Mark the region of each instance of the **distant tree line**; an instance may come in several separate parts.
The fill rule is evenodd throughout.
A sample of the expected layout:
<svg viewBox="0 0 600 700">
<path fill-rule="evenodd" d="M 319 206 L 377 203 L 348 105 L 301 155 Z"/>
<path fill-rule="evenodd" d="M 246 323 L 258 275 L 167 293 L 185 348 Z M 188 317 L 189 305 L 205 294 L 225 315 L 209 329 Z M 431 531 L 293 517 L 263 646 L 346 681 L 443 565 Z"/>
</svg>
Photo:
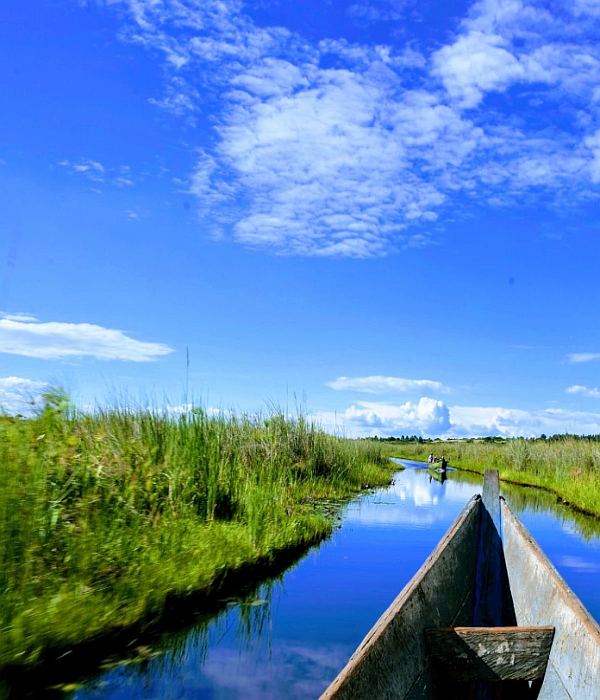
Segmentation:
<svg viewBox="0 0 600 700">
<path fill-rule="evenodd" d="M 549 436 L 543 433 L 538 437 L 524 438 L 520 437 L 516 438 L 508 438 L 500 436 L 489 436 L 473 438 L 450 438 L 446 439 L 425 437 L 414 435 L 388 436 L 384 437 L 375 436 L 362 438 L 359 439 L 370 441 L 383 442 L 416 443 L 421 444 L 443 442 L 462 442 L 471 443 L 475 442 L 492 443 L 504 443 L 513 440 L 525 440 L 531 442 L 538 442 L 542 441 L 551 442 L 577 441 L 600 442 L 600 434 L 581 435 L 568 433 L 556 434 Z"/>
</svg>

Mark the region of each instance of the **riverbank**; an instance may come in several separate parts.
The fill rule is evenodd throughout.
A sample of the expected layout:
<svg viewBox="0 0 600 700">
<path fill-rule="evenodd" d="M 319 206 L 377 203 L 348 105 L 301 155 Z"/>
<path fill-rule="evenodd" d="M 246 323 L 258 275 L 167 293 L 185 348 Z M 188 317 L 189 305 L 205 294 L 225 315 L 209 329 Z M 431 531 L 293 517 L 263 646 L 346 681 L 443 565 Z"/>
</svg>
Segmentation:
<svg viewBox="0 0 600 700">
<path fill-rule="evenodd" d="M 63 396 L 51 396 L 38 415 L 28 420 L 0 415 L 0 543 L 0 665 L 33 665 L 54 649 L 61 650 L 160 616 L 167 602 L 200 591 L 212 592 L 232 572 L 274 559 L 278 553 L 317 541 L 331 532 L 335 521 L 315 500 L 348 498 L 364 487 L 388 484 L 392 476 L 389 464 L 379 445 L 342 440 L 329 436 L 301 416 L 291 420 L 279 412 L 263 416 L 210 414 L 198 408 L 180 415 L 124 408 L 81 414 L 72 409 Z"/>
<path fill-rule="evenodd" d="M 543 488 L 583 513 L 600 518 L 600 444 L 591 440 L 566 438 L 560 441 L 515 439 L 497 443 L 468 442 L 454 441 L 426 444 L 410 443 L 385 445 L 386 452 L 393 457 L 426 461 L 429 454 L 433 449 L 437 457 L 443 454 L 451 466 L 483 474 L 486 468 L 498 469 L 502 480 L 522 485 Z"/>
</svg>

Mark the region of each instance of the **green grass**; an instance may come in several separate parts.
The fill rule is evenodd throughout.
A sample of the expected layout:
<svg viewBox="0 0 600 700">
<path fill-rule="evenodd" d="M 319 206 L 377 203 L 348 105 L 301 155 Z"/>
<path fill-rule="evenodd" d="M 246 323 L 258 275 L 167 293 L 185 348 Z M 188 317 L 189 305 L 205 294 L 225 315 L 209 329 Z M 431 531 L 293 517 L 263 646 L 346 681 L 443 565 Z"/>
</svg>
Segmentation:
<svg viewBox="0 0 600 700">
<path fill-rule="evenodd" d="M 518 439 L 508 440 L 502 443 L 471 443 L 456 441 L 422 445 L 418 444 L 386 445 L 385 450 L 391 456 L 425 461 L 432 448 L 436 455 L 444 454 L 450 465 L 462 469 L 468 469 L 482 473 L 487 468 L 499 469 L 501 479 L 520 484 L 537 486 L 545 488 L 584 512 L 600 517 L 600 443 L 591 440 L 566 438 L 565 440 L 550 441 Z"/>
<path fill-rule="evenodd" d="M 148 410 L 117 408 L 86 414 L 75 411 L 59 393 L 49 396 L 40 414 L 28 419 L 0 415 L 0 664 L 34 664 L 49 649 L 67 647 L 160 614 L 168 598 L 214 588 L 225 573 L 259 561 L 267 561 L 283 550 L 312 543 L 330 533 L 334 522 L 313 501 L 348 498 L 366 484 L 381 485 L 390 482 L 390 466 L 379 445 L 332 438 L 300 415 L 292 420 L 275 411 L 268 416 L 210 415 L 199 408 L 178 417 Z"/>
</svg>

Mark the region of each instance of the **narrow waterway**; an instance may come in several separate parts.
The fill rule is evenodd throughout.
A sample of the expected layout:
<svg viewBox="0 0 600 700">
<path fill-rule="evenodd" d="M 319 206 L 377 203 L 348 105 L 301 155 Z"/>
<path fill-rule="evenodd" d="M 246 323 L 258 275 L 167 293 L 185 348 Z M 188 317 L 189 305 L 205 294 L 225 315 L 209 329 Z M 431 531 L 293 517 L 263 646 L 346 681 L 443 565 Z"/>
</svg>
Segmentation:
<svg viewBox="0 0 600 700">
<path fill-rule="evenodd" d="M 425 560 L 470 497 L 481 492 L 482 479 L 476 475 L 452 471 L 443 484 L 432 478 L 422 464 L 401 460 L 409 468 L 395 474 L 395 483 L 389 488 L 366 495 L 344 508 L 342 525 L 329 540 L 314 548 L 278 581 L 262 587 L 257 594 L 242 601 L 231 600 L 219 615 L 179 634 L 166 635 L 154 648 L 139 650 L 131 658 L 108 664 L 106 671 L 66 696 L 74 700 L 191 699 L 230 700 L 255 698 L 297 700 L 317 698 L 341 668 L 379 616 Z M 503 485 L 503 494 L 558 569 L 596 619 L 600 621 L 600 523 L 557 504 L 555 498 L 538 490 Z"/>
</svg>

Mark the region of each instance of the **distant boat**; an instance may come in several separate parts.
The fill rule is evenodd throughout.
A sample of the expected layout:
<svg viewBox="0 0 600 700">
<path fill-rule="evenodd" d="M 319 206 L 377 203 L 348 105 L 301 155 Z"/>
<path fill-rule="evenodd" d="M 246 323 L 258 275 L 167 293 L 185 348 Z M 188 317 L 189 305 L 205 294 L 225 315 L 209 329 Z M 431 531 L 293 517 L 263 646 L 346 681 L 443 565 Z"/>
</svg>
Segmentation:
<svg viewBox="0 0 600 700">
<path fill-rule="evenodd" d="M 371 630 L 343 670 L 324 693 L 320 700 L 374 700 L 378 699 L 423 700 L 442 698 L 446 700 L 519 700 L 527 698 L 543 700 L 600 700 L 600 628 L 547 558 L 518 517 L 499 495 L 498 471 L 485 470 L 483 496 L 473 496 L 428 559 Z"/>
</svg>

